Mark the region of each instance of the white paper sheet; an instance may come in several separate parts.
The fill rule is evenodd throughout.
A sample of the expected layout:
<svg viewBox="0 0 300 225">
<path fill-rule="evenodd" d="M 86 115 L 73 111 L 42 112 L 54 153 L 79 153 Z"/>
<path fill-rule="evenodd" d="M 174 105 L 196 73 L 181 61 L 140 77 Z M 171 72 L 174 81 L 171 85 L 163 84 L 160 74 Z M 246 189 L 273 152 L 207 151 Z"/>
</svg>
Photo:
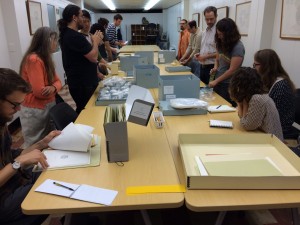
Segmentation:
<svg viewBox="0 0 300 225">
<path fill-rule="evenodd" d="M 73 193 L 74 191 L 55 185 L 54 182 L 56 182 L 76 190 L 80 185 L 76 184 L 69 183 L 61 181 L 52 180 L 50 179 L 46 179 L 41 185 L 34 190 L 37 192 L 41 192 L 51 194 L 58 195 L 66 197 L 70 197 Z"/>
<path fill-rule="evenodd" d="M 72 123 L 69 124 L 69 125 L 62 130 L 61 134 L 53 139 L 49 142 L 49 146 L 53 149 L 65 150 L 78 151 L 87 152 L 89 146 L 91 141 L 92 137 L 90 133 L 92 132 L 92 128 L 87 128 L 86 124 L 81 126 L 76 126 Z"/>
</svg>

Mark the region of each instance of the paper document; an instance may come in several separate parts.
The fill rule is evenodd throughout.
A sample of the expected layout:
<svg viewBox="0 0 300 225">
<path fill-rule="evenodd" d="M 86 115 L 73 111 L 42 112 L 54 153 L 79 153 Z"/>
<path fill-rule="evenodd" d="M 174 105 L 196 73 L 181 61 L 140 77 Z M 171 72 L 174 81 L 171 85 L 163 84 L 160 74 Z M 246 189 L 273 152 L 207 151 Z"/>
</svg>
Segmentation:
<svg viewBox="0 0 300 225">
<path fill-rule="evenodd" d="M 90 127 L 90 126 L 78 124 L 70 123 L 69 125 L 64 128 L 61 132 L 61 134 L 52 139 L 49 143 L 49 147 L 53 149 L 65 150 L 78 151 L 87 152 L 90 145 L 92 139 L 91 132 L 92 132 L 94 128 Z"/>
<path fill-rule="evenodd" d="M 88 185 L 83 184 L 81 185 L 59 181 L 48 179 L 47 178 L 40 186 L 35 189 L 36 192 L 39 192 L 51 194 L 67 197 L 73 199 L 85 201 L 100 204 L 107 205 L 111 205 L 113 201 L 118 193 L 117 191 L 113 190 L 105 189 Z"/>
<path fill-rule="evenodd" d="M 208 109 L 209 112 L 212 113 L 216 113 L 229 112 L 233 112 L 237 110 L 233 107 L 231 107 L 227 105 L 212 105 L 214 106 L 209 106 Z"/>
</svg>

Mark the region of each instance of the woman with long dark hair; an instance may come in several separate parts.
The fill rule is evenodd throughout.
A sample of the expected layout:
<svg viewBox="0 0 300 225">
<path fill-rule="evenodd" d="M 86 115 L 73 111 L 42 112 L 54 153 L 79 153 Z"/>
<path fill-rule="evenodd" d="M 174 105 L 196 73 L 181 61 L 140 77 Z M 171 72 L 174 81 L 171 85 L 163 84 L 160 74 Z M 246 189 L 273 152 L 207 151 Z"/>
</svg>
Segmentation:
<svg viewBox="0 0 300 225">
<path fill-rule="evenodd" d="M 230 79 L 234 72 L 242 65 L 245 53 L 245 49 L 243 44 L 240 40 L 241 36 L 238 30 L 237 26 L 233 20 L 229 18 L 224 18 L 219 21 L 216 25 L 216 32 L 215 39 L 217 52 L 215 64 L 214 68 L 211 70 L 211 74 L 215 74 L 214 80 L 209 83 L 209 87 L 215 88 L 213 90 L 234 106 L 236 106 L 235 102 L 231 100 L 228 92 L 228 88 L 230 81 Z"/>
<path fill-rule="evenodd" d="M 282 128 L 284 137 L 288 138 L 290 133 L 292 129 L 292 125 L 294 121 L 295 117 L 295 98 L 294 94 L 295 90 L 295 87 L 288 74 L 282 66 L 281 61 L 279 57 L 275 51 L 271 49 L 265 49 L 257 51 L 254 57 L 254 62 L 253 66 L 260 75 L 261 75 L 265 90 L 269 93 L 269 95 L 273 100 L 279 113 Z"/>
<path fill-rule="evenodd" d="M 32 92 L 27 95 L 21 107 L 20 118 L 24 140 L 24 149 L 46 136 L 52 129 L 50 122 L 49 110 L 55 105 L 55 96 L 62 86 L 60 79 L 56 73 L 54 63 L 52 59 L 52 53 L 56 51 L 57 47 L 57 41 L 58 37 L 56 32 L 52 31 L 49 27 L 41 27 L 35 32 L 30 45 L 21 62 L 20 69 L 20 73 L 24 79 L 32 86 Z"/>
</svg>

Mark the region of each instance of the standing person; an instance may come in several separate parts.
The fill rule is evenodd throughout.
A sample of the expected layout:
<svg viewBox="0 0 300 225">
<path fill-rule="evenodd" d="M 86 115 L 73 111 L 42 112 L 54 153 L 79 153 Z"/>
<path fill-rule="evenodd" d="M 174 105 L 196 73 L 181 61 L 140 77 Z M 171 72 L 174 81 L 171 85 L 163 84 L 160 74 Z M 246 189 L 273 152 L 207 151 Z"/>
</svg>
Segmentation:
<svg viewBox="0 0 300 225">
<path fill-rule="evenodd" d="M 187 29 L 187 25 L 188 21 L 186 19 L 182 19 L 180 22 L 180 32 L 178 46 L 178 50 L 177 59 L 180 60 L 186 51 L 188 47 L 189 43 L 190 36 L 190 32 Z"/>
<path fill-rule="evenodd" d="M 83 15 L 81 10 L 78 6 L 69 4 L 63 11 L 62 18 L 58 21 L 58 25 L 60 33 L 59 40 L 62 52 L 63 66 L 67 77 L 70 93 L 76 104 L 76 112 L 79 114 L 84 108 L 86 104 L 94 92 L 98 84 L 97 69 L 98 46 L 101 41 L 102 35 L 100 31 L 96 31 L 94 35 L 91 34 L 92 46 L 83 35 L 77 31 L 83 27 Z"/>
<path fill-rule="evenodd" d="M 91 18 L 90 13 L 86 10 L 82 10 L 83 16 L 83 26 L 81 30 L 79 32 L 84 35 L 88 42 L 92 45 L 93 45 L 91 36 L 99 29 L 92 31 L 94 32 L 90 32 L 91 30 Z M 101 81 L 102 80 L 104 79 L 104 75 L 107 75 L 107 71 L 106 64 L 107 63 L 102 57 L 99 51 L 99 46 L 103 44 L 104 43 L 103 40 L 101 40 L 98 47 L 98 55 L 97 59 L 98 63 L 98 69 L 97 71 L 98 77 Z M 101 64 L 103 67 L 103 71 L 99 66 L 100 63 L 103 63 Z"/>
<path fill-rule="evenodd" d="M 53 131 L 46 136 L 45 138 L 31 146 L 23 150 L 19 149 L 11 149 L 12 140 L 8 130 L 7 123 L 13 119 L 13 116 L 20 108 L 21 103 L 25 100 L 25 96 L 31 91 L 30 86 L 21 76 L 11 69 L 0 68 L 0 136 L 0 191 L 0 224 L 11 224 L 34 225 L 39 225 L 46 219 L 47 215 L 25 215 L 22 213 L 21 204 L 37 179 L 40 173 L 32 173 L 32 166 L 35 164 L 40 163 L 43 168 L 48 166 L 45 155 L 40 150 L 47 148 L 50 140 L 51 140 L 61 132 L 57 131 Z"/>
<path fill-rule="evenodd" d="M 261 75 L 264 86 L 269 95 L 273 100 L 279 113 L 282 128 L 284 137 L 287 138 L 292 131 L 292 125 L 294 121 L 296 108 L 295 103 L 295 87 L 288 74 L 282 66 L 281 61 L 279 57 L 275 51 L 271 49 L 265 49 L 257 51 L 254 57 L 254 62 L 253 66 L 260 75 Z"/>
<path fill-rule="evenodd" d="M 237 27 L 235 23 L 232 19 L 228 18 L 224 18 L 216 23 L 216 33 L 215 37 L 216 47 L 217 51 L 215 64 L 213 69 L 211 71 L 211 75 L 215 74 L 215 79 L 209 83 L 209 87 L 214 88 L 214 91 L 234 106 L 236 106 L 235 102 L 231 100 L 228 92 L 228 88 L 230 81 L 231 77 L 236 70 L 242 65 L 244 58 L 245 53 L 245 49 L 243 44 L 240 40 L 241 36 Z"/>
<path fill-rule="evenodd" d="M 55 96 L 62 86 L 60 79 L 56 73 L 54 64 L 51 54 L 56 51 L 58 35 L 48 27 L 41 27 L 35 32 L 30 45 L 21 62 L 20 69 L 20 73 L 25 81 L 31 84 L 32 92 L 27 95 L 21 106 L 20 119 L 22 127 L 22 131 L 24 139 L 24 143 L 23 147 L 26 148 L 46 136 L 51 130 L 49 110 L 55 105 Z"/>
<path fill-rule="evenodd" d="M 187 29 L 190 34 L 190 38 L 188 47 L 186 51 L 183 56 L 179 59 L 179 62 L 184 65 L 191 67 L 191 72 L 194 73 L 199 65 L 198 61 L 196 59 L 193 63 L 193 59 L 196 53 L 199 53 L 200 49 L 201 41 L 201 32 L 200 30 L 197 26 L 197 24 L 195 20 L 193 20 L 189 22 L 187 26 Z"/>
<path fill-rule="evenodd" d="M 217 11 L 216 7 L 212 6 L 208 6 L 204 11 L 204 15 L 207 26 L 206 30 L 202 33 L 202 35 L 200 53 L 195 55 L 196 59 L 200 62 L 200 80 L 206 84 L 208 84 L 210 79 L 210 70 L 214 68 L 215 61 L 216 55 L 216 50 L 214 36 L 215 38 L 216 31 Z"/>
<path fill-rule="evenodd" d="M 266 133 L 270 133 L 275 135 L 281 140 L 283 140 L 283 135 L 278 112 L 275 105 L 274 101 L 265 92 L 263 88 L 263 84 L 261 78 L 254 69 L 248 68 L 239 68 L 236 72 L 232 77 L 229 87 L 229 92 L 232 99 L 237 102 L 238 108 L 238 115 L 240 118 L 240 122 L 244 129 L 249 130 L 253 130 L 260 129 Z"/>
<path fill-rule="evenodd" d="M 112 51 L 109 43 L 108 38 L 106 31 L 106 30 L 108 26 L 109 21 L 105 18 L 99 18 L 98 20 L 98 24 L 102 27 L 98 30 L 102 31 L 102 32 L 104 36 L 103 41 L 104 41 L 104 45 L 101 45 L 99 49 L 101 55 L 106 61 L 111 62 L 112 60 Z"/>
<path fill-rule="evenodd" d="M 113 60 L 116 60 L 117 56 L 117 51 L 118 47 L 120 47 L 126 45 L 122 42 L 118 40 L 117 33 L 117 27 L 119 27 L 121 25 L 123 18 L 120 14 L 116 14 L 114 17 L 114 22 L 108 25 L 107 30 L 107 32 L 108 40 L 112 49 Z"/>
</svg>

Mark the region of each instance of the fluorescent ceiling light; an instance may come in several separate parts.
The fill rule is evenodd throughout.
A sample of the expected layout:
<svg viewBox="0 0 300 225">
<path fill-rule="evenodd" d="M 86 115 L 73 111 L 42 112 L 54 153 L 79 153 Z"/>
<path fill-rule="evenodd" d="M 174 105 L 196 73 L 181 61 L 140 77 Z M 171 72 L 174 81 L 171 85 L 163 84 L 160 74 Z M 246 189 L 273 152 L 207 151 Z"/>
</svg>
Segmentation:
<svg viewBox="0 0 300 225">
<path fill-rule="evenodd" d="M 144 6 L 144 10 L 148 10 L 152 8 L 155 4 L 156 4 L 161 0 L 149 0 L 145 7 Z"/>
<path fill-rule="evenodd" d="M 111 1 L 113 0 L 102 0 L 103 3 L 111 10 L 115 10 L 116 8 L 113 2 Z"/>
</svg>

